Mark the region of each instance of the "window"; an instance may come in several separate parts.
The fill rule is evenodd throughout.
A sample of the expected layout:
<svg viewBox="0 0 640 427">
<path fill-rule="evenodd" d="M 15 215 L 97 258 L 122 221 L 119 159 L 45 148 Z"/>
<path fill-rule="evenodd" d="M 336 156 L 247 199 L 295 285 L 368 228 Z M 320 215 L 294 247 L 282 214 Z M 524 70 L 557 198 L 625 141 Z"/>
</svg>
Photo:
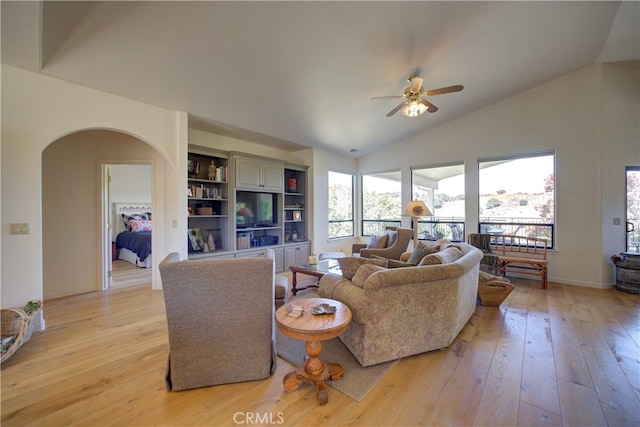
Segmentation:
<svg viewBox="0 0 640 427">
<path fill-rule="evenodd" d="M 419 219 L 418 233 L 419 239 L 434 240 L 445 238 L 455 241 L 465 241 L 465 184 L 464 163 L 444 166 L 419 168 L 412 169 L 412 200 L 421 200 L 425 202 L 433 214 L 432 218 L 423 218 Z"/>
<path fill-rule="evenodd" d="M 627 167 L 626 172 L 626 252 L 640 253 L 640 166 L 636 167 Z"/>
<path fill-rule="evenodd" d="M 329 202 L 329 221 L 328 238 L 350 237 L 354 235 L 353 202 L 354 175 L 329 171 L 328 176 Z"/>
<path fill-rule="evenodd" d="M 362 175 L 362 235 L 379 235 L 384 234 L 387 226 L 399 227 L 401 224 L 401 172 L 396 172 Z"/>
<path fill-rule="evenodd" d="M 554 182 L 555 172 L 555 154 L 547 152 L 515 157 L 487 159 L 479 161 L 479 229 L 481 233 L 508 234 L 547 239 L 547 247 L 554 248 L 555 214 L 555 186 Z"/>
</svg>

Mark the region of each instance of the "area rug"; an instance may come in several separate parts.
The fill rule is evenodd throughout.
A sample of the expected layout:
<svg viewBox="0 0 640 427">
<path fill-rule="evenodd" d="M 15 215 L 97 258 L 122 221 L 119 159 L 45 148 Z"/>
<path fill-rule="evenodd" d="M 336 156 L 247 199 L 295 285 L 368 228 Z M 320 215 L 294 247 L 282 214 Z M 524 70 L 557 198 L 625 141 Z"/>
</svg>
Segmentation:
<svg viewBox="0 0 640 427">
<path fill-rule="evenodd" d="M 327 385 L 357 401 L 362 401 L 366 396 L 384 377 L 391 368 L 396 364 L 398 360 L 363 368 L 356 359 L 338 338 L 322 342 L 322 352 L 320 356 L 322 360 L 341 364 L 345 371 L 344 377 L 337 381 L 327 381 Z M 303 362 L 306 354 L 304 341 L 292 339 L 283 335 L 278 330 L 276 344 L 277 354 L 284 360 L 297 366 Z"/>
</svg>

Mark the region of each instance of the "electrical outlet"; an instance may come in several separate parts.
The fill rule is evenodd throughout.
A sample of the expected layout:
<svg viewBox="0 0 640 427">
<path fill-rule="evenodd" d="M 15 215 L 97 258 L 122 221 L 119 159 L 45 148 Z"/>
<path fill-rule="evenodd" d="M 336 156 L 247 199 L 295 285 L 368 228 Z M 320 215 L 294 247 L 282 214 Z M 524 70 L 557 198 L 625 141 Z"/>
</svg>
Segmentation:
<svg viewBox="0 0 640 427">
<path fill-rule="evenodd" d="M 178 226 L 178 221 L 175 219 L 173 219 L 172 223 L 172 227 L 175 228 L 179 227 Z"/>
<path fill-rule="evenodd" d="M 20 235 L 29 234 L 29 223 L 11 223 L 10 226 L 10 234 L 15 235 Z"/>
<path fill-rule="evenodd" d="M 613 225 L 621 225 L 621 219 L 619 218 L 613 218 Z"/>
</svg>

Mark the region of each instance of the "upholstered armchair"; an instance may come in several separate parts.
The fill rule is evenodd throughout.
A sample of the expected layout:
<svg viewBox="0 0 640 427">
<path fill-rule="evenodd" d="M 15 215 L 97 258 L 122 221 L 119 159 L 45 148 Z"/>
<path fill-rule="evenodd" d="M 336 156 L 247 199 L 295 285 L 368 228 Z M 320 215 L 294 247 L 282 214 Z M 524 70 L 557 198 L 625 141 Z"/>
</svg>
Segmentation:
<svg viewBox="0 0 640 427">
<path fill-rule="evenodd" d="M 367 244 L 354 244 L 352 248 L 352 252 L 354 255 L 358 254 L 362 257 L 366 257 L 368 258 L 374 255 L 380 256 L 389 259 L 399 260 L 402 254 L 407 251 L 408 246 L 413 234 L 412 229 L 399 227 L 394 230 L 388 229 L 383 236 L 372 236 L 372 240 Z M 384 246 L 380 247 L 376 242 L 380 242 L 379 238 L 387 235 Z"/>
<path fill-rule="evenodd" d="M 263 379 L 270 376 L 275 368 L 276 361 L 273 322 L 274 312 L 274 283 L 275 271 L 273 259 L 259 258 L 180 260 L 178 253 L 171 253 L 159 264 L 164 296 L 169 337 L 169 360 L 166 378 L 167 389 L 175 391 L 219 384 Z"/>
</svg>

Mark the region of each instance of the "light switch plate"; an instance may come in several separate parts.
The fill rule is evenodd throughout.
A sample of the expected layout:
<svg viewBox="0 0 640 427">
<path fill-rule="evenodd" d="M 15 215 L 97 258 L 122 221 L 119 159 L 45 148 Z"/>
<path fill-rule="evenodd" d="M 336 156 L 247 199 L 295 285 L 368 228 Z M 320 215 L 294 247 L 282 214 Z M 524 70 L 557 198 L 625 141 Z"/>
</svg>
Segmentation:
<svg viewBox="0 0 640 427">
<path fill-rule="evenodd" d="M 10 226 L 10 234 L 15 235 L 20 235 L 29 234 L 29 223 L 11 223 Z"/>
</svg>

